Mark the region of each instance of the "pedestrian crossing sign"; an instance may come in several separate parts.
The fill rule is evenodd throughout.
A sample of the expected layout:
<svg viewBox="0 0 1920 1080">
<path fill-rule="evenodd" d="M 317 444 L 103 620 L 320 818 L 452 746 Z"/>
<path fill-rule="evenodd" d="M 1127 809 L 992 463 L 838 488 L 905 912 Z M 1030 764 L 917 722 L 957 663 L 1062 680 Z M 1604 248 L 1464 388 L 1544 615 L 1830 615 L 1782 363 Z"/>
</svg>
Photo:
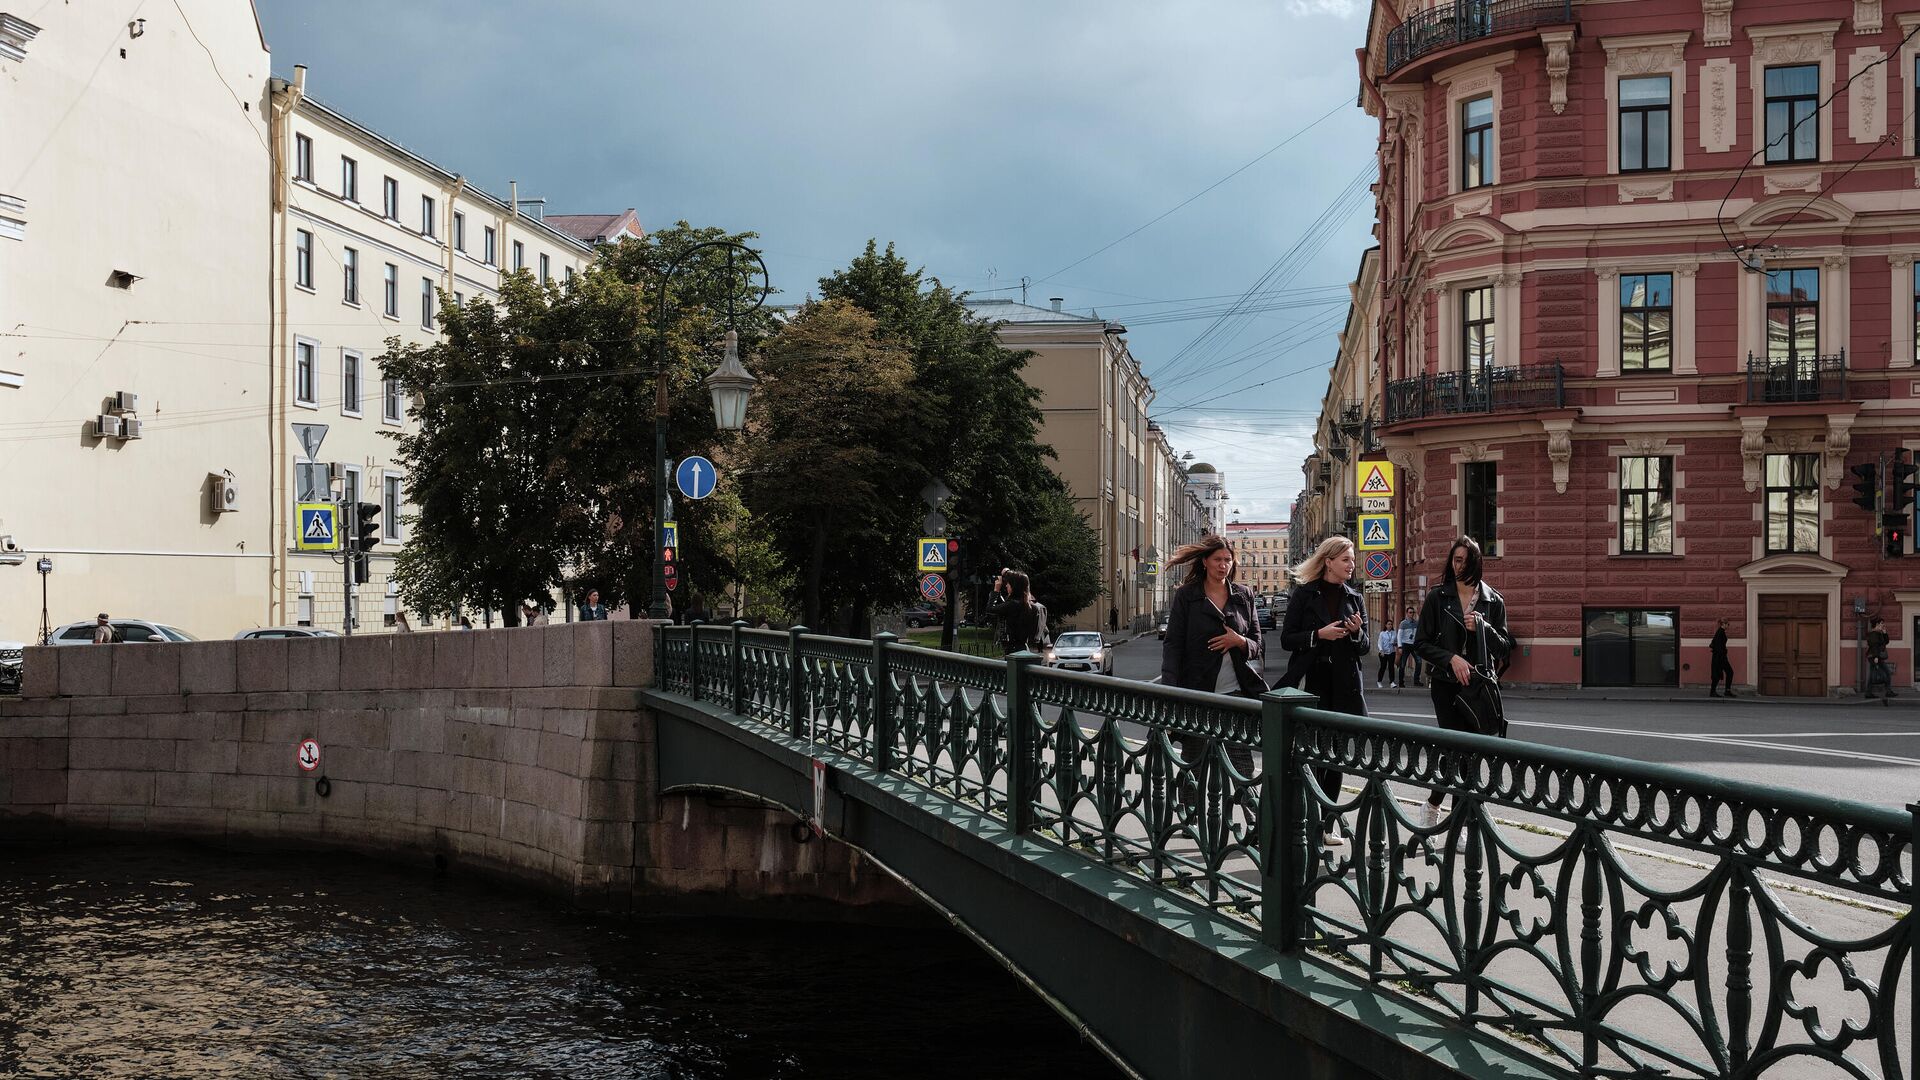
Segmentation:
<svg viewBox="0 0 1920 1080">
<path fill-rule="evenodd" d="M 338 549 L 337 507 L 330 503 L 302 503 L 297 505 L 299 530 L 295 549 L 305 551 L 330 551 Z"/>
<path fill-rule="evenodd" d="M 1389 551 L 1395 549 L 1394 534 L 1394 517 L 1390 514 L 1363 515 L 1358 518 L 1360 535 L 1357 545 L 1360 551 Z"/>
<path fill-rule="evenodd" d="M 1356 465 L 1356 493 L 1363 498 L 1391 498 L 1394 494 L 1394 467 L 1390 462 L 1380 461 L 1358 461 Z"/>
<path fill-rule="evenodd" d="M 946 538 L 920 538 L 918 542 L 918 570 L 923 573 L 945 573 L 948 569 L 948 544 Z"/>
</svg>

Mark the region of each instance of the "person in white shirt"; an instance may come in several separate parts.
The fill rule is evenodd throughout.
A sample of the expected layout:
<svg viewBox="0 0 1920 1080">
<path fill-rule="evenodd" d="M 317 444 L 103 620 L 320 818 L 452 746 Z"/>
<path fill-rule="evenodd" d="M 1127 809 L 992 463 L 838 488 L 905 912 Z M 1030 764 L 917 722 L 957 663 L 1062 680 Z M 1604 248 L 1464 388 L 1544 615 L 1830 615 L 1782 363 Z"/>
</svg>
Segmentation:
<svg viewBox="0 0 1920 1080">
<path fill-rule="evenodd" d="M 1399 636 L 1398 629 L 1391 625 L 1382 628 L 1377 635 L 1376 650 L 1379 655 L 1379 662 L 1376 674 L 1376 688 L 1395 685 L 1396 658 Z"/>
</svg>

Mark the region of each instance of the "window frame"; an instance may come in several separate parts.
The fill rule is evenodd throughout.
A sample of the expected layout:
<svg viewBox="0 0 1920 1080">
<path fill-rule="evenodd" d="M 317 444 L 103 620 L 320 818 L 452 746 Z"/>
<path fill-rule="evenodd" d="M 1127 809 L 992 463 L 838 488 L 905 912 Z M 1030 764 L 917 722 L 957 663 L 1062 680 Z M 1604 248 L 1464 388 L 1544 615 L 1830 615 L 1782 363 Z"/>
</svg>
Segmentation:
<svg viewBox="0 0 1920 1080">
<path fill-rule="evenodd" d="M 496 266 L 497 246 L 497 230 L 492 226 L 483 226 L 483 263 L 488 266 Z"/>
<path fill-rule="evenodd" d="M 382 190 L 382 216 L 389 221 L 398 222 L 399 192 L 398 180 L 391 176 L 384 176 Z"/>
<path fill-rule="evenodd" d="M 1621 272 L 1618 277 L 1620 323 L 1618 327 L 1621 373 L 1671 373 L 1674 368 L 1674 341 L 1673 324 L 1674 274 L 1669 271 Z M 1644 283 L 1642 295 L 1649 302 L 1655 293 L 1652 279 L 1665 278 L 1665 305 L 1646 302 L 1629 306 L 1629 282 L 1638 279 Z M 1650 361 L 1656 336 L 1653 326 L 1655 313 L 1664 313 L 1666 318 L 1666 355 L 1664 364 L 1656 366 Z M 1629 338 L 1628 320 L 1635 317 L 1640 319 L 1639 340 L 1640 359 L 1637 365 L 1629 363 Z"/>
<path fill-rule="evenodd" d="M 1641 74 L 1618 76 L 1615 87 L 1618 170 L 1622 174 L 1672 171 L 1672 113 L 1674 94 L 1672 74 Z M 1661 80 L 1667 84 L 1666 100 L 1658 105 L 1630 105 L 1626 103 L 1625 83 L 1631 81 L 1649 81 Z M 1665 161 L 1658 165 L 1646 164 L 1650 147 L 1649 126 L 1652 116 L 1656 112 L 1661 114 L 1661 123 L 1666 127 Z M 1628 142 L 1626 124 L 1629 116 L 1637 117 L 1640 125 L 1639 154 L 1642 164 L 1634 167 L 1626 166 Z"/>
<path fill-rule="evenodd" d="M 310 408 L 317 408 L 317 359 L 320 345 L 318 341 L 297 336 L 294 340 L 294 368 L 293 389 L 295 405 Z"/>
<path fill-rule="evenodd" d="M 1821 292 L 1823 285 L 1820 266 L 1799 266 L 1767 271 L 1762 280 L 1764 306 L 1763 335 L 1766 361 L 1770 365 L 1780 363 L 1797 364 L 1816 359 L 1820 353 Z M 1773 300 L 1772 279 L 1781 274 L 1788 275 L 1790 296 L 1795 275 L 1811 274 L 1813 283 L 1812 300 Z M 1811 353 L 1803 354 L 1798 351 L 1795 314 L 1809 308 L 1812 315 L 1811 335 L 1812 339 Z M 1784 355 L 1776 356 L 1774 350 L 1775 341 L 1771 329 L 1775 322 L 1774 311 L 1786 312 L 1788 332 L 1785 337 L 1787 349 Z"/>
<path fill-rule="evenodd" d="M 1765 455 L 1763 466 L 1762 508 L 1763 516 L 1763 550 L 1766 555 L 1785 554 L 1819 554 L 1821 545 L 1820 492 L 1820 455 L 1816 453 L 1770 453 Z M 1809 512 L 1813 526 L 1811 547 L 1801 548 L 1798 544 L 1794 523 L 1801 515 L 1795 511 L 1802 497 L 1810 504 Z M 1774 540 L 1775 517 L 1774 500 L 1775 494 L 1784 495 L 1786 519 L 1782 524 L 1787 546 L 1777 547 Z M 1775 461 L 1785 461 L 1788 475 L 1786 485 L 1776 484 L 1775 479 Z M 1804 484 L 1795 483 L 1795 474 L 1804 471 L 1809 481 Z"/>
<path fill-rule="evenodd" d="M 1461 100 L 1458 105 L 1460 169 L 1459 176 L 1459 190 L 1463 192 L 1495 184 L 1493 148 L 1494 112 L 1494 97 L 1490 92 Z M 1470 124 L 1467 110 L 1484 101 L 1488 111 L 1488 120 L 1483 124 Z M 1470 182 L 1474 164 L 1480 167 L 1479 182 Z"/>
<path fill-rule="evenodd" d="M 1819 126 L 1821 67 L 1818 61 L 1811 63 L 1769 65 L 1763 68 L 1761 81 L 1763 158 L 1765 164 L 1800 164 L 1817 163 L 1823 160 Z M 1776 71 L 1788 71 L 1809 68 L 1813 73 L 1814 90 L 1810 93 L 1772 94 L 1767 86 L 1767 77 Z M 1781 139 L 1785 156 L 1774 156 L 1775 136 L 1772 129 L 1772 106 L 1777 103 L 1785 104 L 1788 109 L 1788 126 Z M 1811 157 L 1795 156 L 1792 134 L 1802 126 L 1812 124 L 1813 146 Z M 1793 119 L 1797 104 L 1811 102 L 1810 112 L 1797 121 Z"/>
<path fill-rule="evenodd" d="M 357 160 L 347 155 L 342 154 L 341 159 L 341 198 L 345 201 L 357 204 L 358 179 L 357 170 Z"/>
<path fill-rule="evenodd" d="M 551 263 L 549 254 L 542 252 L 537 255 L 538 277 L 540 284 L 544 285 L 548 283 L 551 277 L 550 270 Z"/>
<path fill-rule="evenodd" d="M 311 137 L 305 134 L 295 133 L 295 147 L 294 179 L 309 185 L 313 185 L 313 143 Z"/>
<path fill-rule="evenodd" d="M 1477 377 L 1485 378 L 1485 372 L 1497 366 L 1497 294 L 1492 282 L 1465 286 L 1458 291 L 1460 368 L 1464 386 Z M 1485 314 L 1478 318 L 1469 317 L 1472 301 L 1484 295 Z M 1470 345 L 1477 341 L 1480 346 L 1480 361 L 1476 366 Z"/>
<path fill-rule="evenodd" d="M 525 250 L 523 241 L 515 240 L 510 243 L 513 259 L 511 270 L 515 272 L 525 269 Z"/>
<path fill-rule="evenodd" d="M 364 355 L 357 350 L 341 349 L 341 394 L 340 411 L 343 416 L 358 417 L 363 416 L 364 372 Z"/>
<path fill-rule="evenodd" d="M 295 285 L 310 292 L 314 291 L 313 277 L 314 271 L 314 251 L 315 235 L 311 230 L 297 229 L 295 243 Z"/>
<path fill-rule="evenodd" d="M 1479 542 L 1484 557 L 1497 557 L 1498 531 L 1498 461 L 1462 462 L 1460 478 L 1461 533 Z M 1476 472 L 1485 473 L 1484 484 L 1476 482 Z"/>
<path fill-rule="evenodd" d="M 420 235 L 424 238 L 437 239 L 436 206 L 436 200 L 432 195 L 422 194 L 421 199 L 421 208 L 422 218 L 420 230 Z"/>
<path fill-rule="evenodd" d="M 360 306 L 358 287 L 358 252 L 355 248 L 342 246 L 343 303 L 356 307 Z"/>
<path fill-rule="evenodd" d="M 382 422 L 395 425 L 404 424 L 405 405 L 403 391 L 397 379 L 390 377 L 382 377 Z"/>
<path fill-rule="evenodd" d="M 431 277 L 422 277 L 421 305 L 421 326 L 423 330 L 437 331 L 437 309 L 438 303 Z"/>
<path fill-rule="evenodd" d="M 404 504 L 403 476 L 397 472 L 383 471 L 381 479 L 381 537 L 383 541 L 398 543 L 403 541 L 400 522 L 400 511 Z"/>
<path fill-rule="evenodd" d="M 465 253 L 466 249 L 465 236 L 465 214 L 457 209 L 452 212 L 452 242 L 456 251 Z"/>
<path fill-rule="evenodd" d="M 383 316 L 398 320 L 398 265 L 393 263 L 384 263 L 385 269 L 383 276 Z"/>
<path fill-rule="evenodd" d="M 1675 538 L 1673 459 L 1670 455 L 1636 455 L 1620 457 L 1617 472 L 1619 491 L 1619 519 L 1618 540 L 1620 554 L 1638 556 L 1669 556 L 1674 554 Z M 1654 524 L 1663 519 L 1666 525 L 1664 547 L 1656 545 Z M 1630 519 L 1638 522 L 1638 544 L 1629 539 Z M 1632 482 L 1629 473 L 1636 462 L 1643 467 L 1638 482 Z M 1663 507 L 1665 513 L 1656 518 L 1651 510 L 1656 505 Z M 1637 503 L 1638 509 L 1629 519 Z M 1657 462 L 1658 473 L 1652 469 Z"/>
</svg>

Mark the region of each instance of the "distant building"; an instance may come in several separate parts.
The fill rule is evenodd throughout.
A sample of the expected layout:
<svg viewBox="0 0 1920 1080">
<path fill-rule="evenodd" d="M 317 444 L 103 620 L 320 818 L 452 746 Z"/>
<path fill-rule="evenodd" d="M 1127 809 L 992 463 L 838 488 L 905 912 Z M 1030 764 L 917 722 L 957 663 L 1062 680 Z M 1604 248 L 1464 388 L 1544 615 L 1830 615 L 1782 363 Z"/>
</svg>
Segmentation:
<svg viewBox="0 0 1920 1080">
<path fill-rule="evenodd" d="M 1229 496 L 1225 489 L 1225 473 L 1209 463 L 1199 462 L 1187 467 L 1188 483 L 1193 489 L 1202 509 L 1203 517 L 1203 532 L 1210 534 L 1223 534 L 1226 527 L 1227 503 Z"/>
<path fill-rule="evenodd" d="M 1233 546 L 1237 560 L 1236 581 L 1252 589 L 1258 596 L 1267 597 L 1286 593 L 1289 587 L 1289 524 L 1285 522 L 1234 522 L 1228 524 L 1223 535 Z"/>
<path fill-rule="evenodd" d="M 629 208 L 619 214 L 550 214 L 544 216 L 544 225 L 592 246 L 617 243 L 624 239 L 644 239 L 646 234 L 634 208 Z"/>
</svg>

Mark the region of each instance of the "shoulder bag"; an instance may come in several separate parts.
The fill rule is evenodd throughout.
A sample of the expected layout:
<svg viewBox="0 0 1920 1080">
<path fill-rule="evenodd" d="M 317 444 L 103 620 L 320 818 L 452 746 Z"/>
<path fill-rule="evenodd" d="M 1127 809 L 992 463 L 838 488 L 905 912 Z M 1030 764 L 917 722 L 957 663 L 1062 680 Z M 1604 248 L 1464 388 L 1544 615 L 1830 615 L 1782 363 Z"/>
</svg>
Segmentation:
<svg viewBox="0 0 1920 1080">
<path fill-rule="evenodd" d="M 1497 672 L 1491 663 L 1484 667 L 1473 664 L 1468 682 L 1455 697 L 1452 706 L 1455 717 L 1467 730 L 1496 737 L 1505 737 L 1508 732 Z M 1477 625 L 1480 657 L 1488 657 L 1485 639 L 1484 618 Z"/>
</svg>

